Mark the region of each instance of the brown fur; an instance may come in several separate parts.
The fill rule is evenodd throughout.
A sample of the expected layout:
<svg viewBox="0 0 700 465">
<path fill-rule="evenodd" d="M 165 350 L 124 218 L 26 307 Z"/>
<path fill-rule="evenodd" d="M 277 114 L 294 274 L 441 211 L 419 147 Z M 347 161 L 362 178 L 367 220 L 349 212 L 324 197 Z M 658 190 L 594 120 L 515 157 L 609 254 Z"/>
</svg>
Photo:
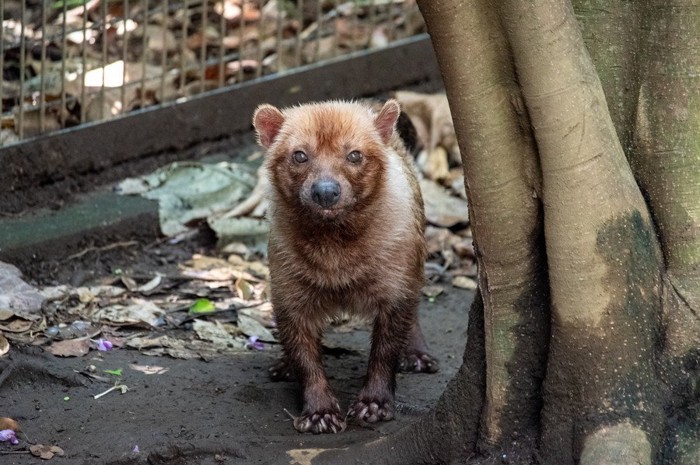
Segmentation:
<svg viewBox="0 0 700 465">
<path fill-rule="evenodd" d="M 294 372 L 300 377 L 304 388 L 304 410 L 294 425 L 300 432 L 340 432 L 346 425 L 321 364 L 321 335 L 329 320 L 343 311 L 373 317 L 375 321 L 366 383 L 348 414 L 370 422 L 393 418 L 393 400 L 395 376 L 403 352 L 407 349 L 413 371 L 435 371 L 438 365 L 427 353 L 417 320 L 417 308 L 424 279 L 423 272 L 426 249 L 423 235 L 424 219 L 422 198 L 409 156 L 394 129 L 400 110 L 396 101 L 388 101 L 377 114 L 370 106 L 358 103 L 336 102 L 306 105 L 280 111 L 268 105 L 261 106 L 253 117 L 259 141 L 267 150 L 266 167 L 272 188 L 271 197 L 269 253 L 273 304 L 284 355 L 283 361 L 271 369 L 273 378 L 282 379 Z M 341 188 L 336 203 L 327 209 L 313 199 L 314 182 L 331 179 Z M 361 163 L 351 163 L 346 157 L 352 150 L 362 153 Z M 300 163 L 294 158 L 297 151 L 303 151 L 309 159 Z"/>
</svg>

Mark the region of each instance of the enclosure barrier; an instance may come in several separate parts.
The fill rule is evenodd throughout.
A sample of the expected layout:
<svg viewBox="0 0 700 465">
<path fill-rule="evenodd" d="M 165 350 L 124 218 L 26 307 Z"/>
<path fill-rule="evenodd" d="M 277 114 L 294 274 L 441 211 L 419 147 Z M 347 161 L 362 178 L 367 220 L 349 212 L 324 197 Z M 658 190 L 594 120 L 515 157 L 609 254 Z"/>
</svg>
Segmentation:
<svg viewBox="0 0 700 465">
<path fill-rule="evenodd" d="M 193 96 L 249 81 L 255 82 L 270 74 L 282 75 L 304 66 L 366 49 L 382 49 L 394 42 L 424 32 L 424 25 L 414 0 L 356 0 L 344 2 L 336 0 L 55 0 L 1 0 L 0 18 L 2 25 L 0 35 L 3 51 L 0 55 L 0 99 L 2 103 L 2 126 L 0 130 L 0 147 L 12 146 L 39 135 L 59 132 L 77 126 L 131 114 L 140 109 L 186 100 Z"/>
</svg>

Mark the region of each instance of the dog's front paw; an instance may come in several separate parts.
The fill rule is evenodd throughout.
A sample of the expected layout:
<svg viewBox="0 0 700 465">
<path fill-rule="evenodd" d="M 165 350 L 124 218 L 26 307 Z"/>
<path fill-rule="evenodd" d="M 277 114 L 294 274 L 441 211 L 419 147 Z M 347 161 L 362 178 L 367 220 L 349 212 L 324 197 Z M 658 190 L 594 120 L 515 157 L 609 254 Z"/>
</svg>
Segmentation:
<svg viewBox="0 0 700 465">
<path fill-rule="evenodd" d="M 294 426 L 297 431 L 301 433 L 305 433 L 310 432 L 314 434 L 333 433 L 338 433 L 344 431 L 346 427 L 345 418 L 341 415 L 340 410 L 323 410 L 307 413 L 302 413 L 301 416 L 294 419 Z"/>
<path fill-rule="evenodd" d="M 351 406 L 348 412 L 348 416 L 356 418 L 361 421 L 369 423 L 392 420 L 394 417 L 394 404 L 393 399 L 384 399 L 365 397 L 360 396 Z"/>
</svg>

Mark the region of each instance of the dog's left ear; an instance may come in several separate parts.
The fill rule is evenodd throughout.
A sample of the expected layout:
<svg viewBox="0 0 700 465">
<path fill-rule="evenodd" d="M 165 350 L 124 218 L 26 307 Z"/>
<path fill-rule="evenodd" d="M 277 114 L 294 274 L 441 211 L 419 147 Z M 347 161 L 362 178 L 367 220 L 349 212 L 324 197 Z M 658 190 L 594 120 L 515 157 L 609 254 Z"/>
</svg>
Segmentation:
<svg viewBox="0 0 700 465">
<path fill-rule="evenodd" d="M 266 149 L 270 147 L 278 133 L 285 119 L 281 111 L 272 105 L 264 104 L 258 107 L 255 112 L 253 118 L 253 124 L 256 130 L 259 144 Z"/>
<path fill-rule="evenodd" d="M 396 100 L 392 99 L 386 101 L 382 108 L 377 115 L 375 119 L 375 125 L 379 133 L 382 140 L 385 144 L 388 144 L 395 129 L 397 121 L 401 112 L 400 105 Z"/>
</svg>

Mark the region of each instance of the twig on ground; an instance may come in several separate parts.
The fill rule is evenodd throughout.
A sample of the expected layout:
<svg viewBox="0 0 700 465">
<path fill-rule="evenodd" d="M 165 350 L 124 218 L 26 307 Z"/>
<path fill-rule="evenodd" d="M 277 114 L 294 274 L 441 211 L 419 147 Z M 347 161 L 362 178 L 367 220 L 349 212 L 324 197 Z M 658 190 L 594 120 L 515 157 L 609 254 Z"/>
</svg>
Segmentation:
<svg viewBox="0 0 700 465">
<path fill-rule="evenodd" d="M 106 246 L 100 247 L 89 247 L 77 253 L 67 257 L 67 260 L 70 260 L 78 258 L 90 252 L 94 251 L 98 251 L 102 252 L 117 248 L 134 246 L 139 244 L 139 241 L 131 241 L 119 242 L 110 244 Z"/>
<path fill-rule="evenodd" d="M 121 390 L 122 394 L 128 391 L 128 387 L 124 384 L 120 384 L 114 386 L 99 394 L 93 396 L 95 400 L 113 391 L 118 389 Z"/>
<path fill-rule="evenodd" d="M 298 417 L 296 417 L 292 414 L 285 408 L 283 408 L 283 411 L 289 416 L 292 421 L 296 421 Z"/>
</svg>

